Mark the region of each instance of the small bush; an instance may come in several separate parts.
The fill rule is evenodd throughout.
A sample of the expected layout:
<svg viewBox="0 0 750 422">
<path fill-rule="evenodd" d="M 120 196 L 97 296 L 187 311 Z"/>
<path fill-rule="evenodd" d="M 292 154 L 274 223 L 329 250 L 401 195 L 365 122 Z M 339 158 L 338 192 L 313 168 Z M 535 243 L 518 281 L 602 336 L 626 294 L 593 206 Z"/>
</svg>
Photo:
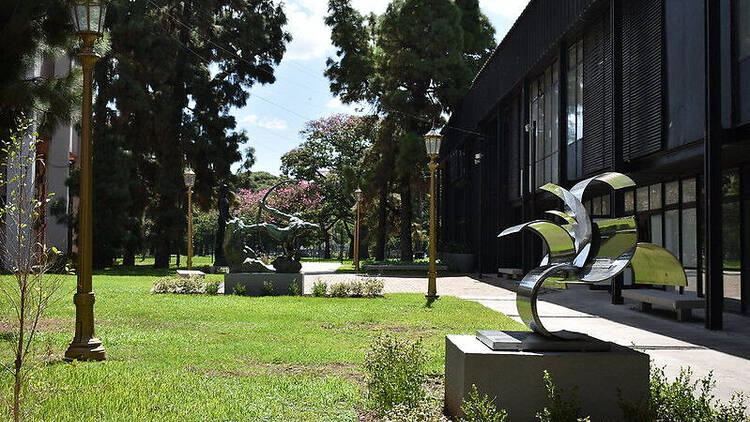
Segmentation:
<svg viewBox="0 0 750 422">
<path fill-rule="evenodd" d="M 365 365 L 368 390 L 368 398 L 373 409 L 381 415 L 384 415 L 396 406 L 401 405 L 408 409 L 415 408 L 425 396 L 424 384 L 427 377 L 425 366 L 426 366 L 427 357 L 420 340 L 410 343 L 405 340 L 399 340 L 388 334 L 382 334 L 376 341 L 367 355 L 365 361 Z"/>
<path fill-rule="evenodd" d="M 464 398 L 461 409 L 465 415 L 461 422 L 507 422 L 508 418 L 507 412 L 504 409 L 498 410 L 493 401 L 485 394 L 479 394 L 476 385 L 472 384 L 472 389 L 468 396 Z"/>
<path fill-rule="evenodd" d="M 727 403 L 722 403 L 711 394 L 715 386 L 712 373 L 706 377 L 693 381 L 691 368 L 683 368 L 675 380 L 671 383 L 667 380 L 662 368 L 652 368 L 651 375 L 649 400 L 645 403 L 625 403 L 620 400 L 620 406 L 623 412 L 625 420 L 629 422 L 645 422 L 668 421 L 693 422 L 743 422 L 747 420 L 745 400 L 745 396 L 740 394 L 736 395 Z"/>
<path fill-rule="evenodd" d="M 244 285 L 240 284 L 236 284 L 233 289 L 233 294 L 239 296 L 244 296 L 246 293 L 246 288 Z"/>
<path fill-rule="evenodd" d="M 580 409 L 577 396 L 577 392 L 574 390 L 570 398 L 566 401 L 562 396 L 562 390 L 555 386 L 549 372 L 545 370 L 543 376 L 545 388 L 549 405 L 536 415 L 539 422 L 591 422 L 589 418 L 585 418 L 579 417 Z"/>
<path fill-rule="evenodd" d="M 384 418 L 384 422 L 446 422 L 450 421 L 442 414 L 442 400 L 438 397 L 425 397 L 414 406 L 408 406 L 404 404 L 400 404 L 393 407 Z"/>
<path fill-rule="evenodd" d="M 333 284 L 329 288 L 329 296 L 333 297 L 337 297 L 341 298 L 349 296 L 350 286 L 349 282 L 338 282 Z"/>
<path fill-rule="evenodd" d="M 363 297 L 364 293 L 364 283 L 358 279 L 354 279 L 348 283 L 349 296 L 354 297 Z"/>
<path fill-rule="evenodd" d="M 263 282 L 263 286 L 262 295 L 265 296 L 271 296 L 275 295 L 275 287 L 273 283 L 273 282 L 267 280 Z"/>
<path fill-rule="evenodd" d="M 313 285 L 312 291 L 312 295 L 315 297 L 323 297 L 327 295 L 328 287 L 327 283 L 321 280 L 317 280 Z"/>
<path fill-rule="evenodd" d="M 384 281 L 379 278 L 372 277 L 367 279 L 364 283 L 363 290 L 363 297 L 373 298 L 382 296 L 385 285 Z"/>
<path fill-rule="evenodd" d="M 154 285 L 151 290 L 152 294 L 201 294 L 205 293 L 206 286 L 202 278 L 196 277 L 189 277 L 185 278 L 181 277 L 168 276 L 157 279 L 154 283 Z"/>
<path fill-rule="evenodd" d="M 289 291 L 289 295 L 293 296 L 297 296 L 301 295 L 301 293 L 299 285 L 296 281 L 294 281 L 290 284 Z"/>
<path fill-rule="evenodd" d="M 219 280 L 210 280 L 205 283 L 205 293 L 210 295 L 214 295 L 218 294 L 219 287 L 221 283 Z"/>
</svg>

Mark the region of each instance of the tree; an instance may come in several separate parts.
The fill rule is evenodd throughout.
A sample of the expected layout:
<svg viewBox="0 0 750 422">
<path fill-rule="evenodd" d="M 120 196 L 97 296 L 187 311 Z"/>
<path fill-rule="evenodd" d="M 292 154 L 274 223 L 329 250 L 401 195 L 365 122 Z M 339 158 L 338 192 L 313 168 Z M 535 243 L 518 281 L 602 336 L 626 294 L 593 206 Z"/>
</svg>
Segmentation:
<svg viewBox="0 0 750 422">
<path fill-rule="evenodd" d="M 129 187 L 131 199 L 128 213 L 136 219 L 143 218 L 152 221 L 151 234 L 157 267 L 167 267 L 172 251 L 181 241 L 185 226 L 185 216 L 181 206 L 185 200 L 181 169 L 189 165 L 196 171 L 195 200 L 200 208 L 207 209 L 212 205 L 216 185 L 231 178 L 230 166 L 241 159 L 240 145 L 248 141 L 244 132 L 238 132 L 230 108 L 244 106 L 249 98 L 248 90 L 256 83 L 274 83 L 274 65 L 280 62 L 290 37 L 282 28 L 287 21 L 282 8 L 271 0 L 240 2 L 228 0 L 146 0 L 137 2 L 117 0 L 110 4 L 107 25 L 112 34 L 112 48 L 108 60 L 101 61 L 99 66 L 112 66 L 112 71 L 97 82 L 106 88 L 100 94 L 100 101 L 108 109 L 96 115 L 97 128 L 105 128 L 124 141 L 121 147 L 132 163 L 126 173 L 132 182 Z M 105 198 L 112 183 L 103 183 L 94 189 Z M 114 223 L 95 215 L 101 225 Z M 141 231 L 141 223 L 129 225 L 132 230 Z M 131 233 L 130 239 L 141 239 L 142 233 Z M 103 155 L 105 148 L 118 148 L 97 143 Z"/>
<path fill-rule="evenodd" d="M 264 188 L 270 187 L 285 179 L 283 176 L 277 176 L 264 171 L 244 171 L 236 173 L 234 185 L 237 189 L 242 189 L 255 191 Z"/>
<path fill-rule="evenodd" d="M 22 408 L 25 387 L 33 372 L 34 341 L 42 317 L 52 302 L 63 281 L 61 275 L 47 274 L 59 264 L 59 253 L 54 248 L 48 249 L 46 245 L 35 241 L 33 228 L 43 217 L 42 211 L 50 198 L 36 198 L 31 172 L 37 163 L 35 150 L 38 139 L 37 134 L 32 131 L 33 123 L 25 119 L 11 134 L 10 138 L 0 143 L 0 150 L 7 159 L 0 163 L 9 176 L 5 181 L 0 179 L 0 188 L 8 189 L 7 199 L 0 202 L 0 220 L 6 223 L 6 237 L 0 247 L 0 256 L 4 265 L 11 273 L 11 277 L 0 277 L 0 302 L 8 317 L 9 331 L 4 331 L 8 336 L 3 343 L 11 347 L 12 362 L 1 366 L 13 377 L 12 388 L 11 414 L 15 422 L 22 420 Z"/>
<path fill-rule="evenodd" d="M 320 225 L 320 233 L 325 246 L 325 257 L 330 259 L 330 231 L 336 222 L 342 220 L 346 222 L 352 221 L 353 216 L 352 209 L 354 205 L 354 190 L 363 186 L 369 165 L 365 159 L 374 135 L 377 131 L 378 119 L 374 116 L 350 116 L 342 114 L 336 114 L 331 116 L 308 122 L 300 133 L 305 139 L 297 148 L 282 156 L 282 173 L 297 179 L 312 180 L 318 185 L 322 196 L 320 207 L 316 213 L 316 223 Z"/>
<path fill-rule="evenodd" d="M 64 78 L 48 74 L 37 77 L 29 75 L 38 58 L 55 58 L 70 50 L 74 40 L 74 34 L 69 19 L 70 14 L 68 2 L 64 0 L 5 1 L 0 9 L 0 31 L 3 41 L 0 45 L 0 60 L 3 64 L 0 68 L 0 133 L 7 134 L 22 115 L 34 116 L 40 133 L 45 134 L 59 122 L 69 120 L 71 111 L 77 109 L 76 105 L 80 95 L 80 72 L 73 72 Z"/>
<path fill-rule="evenodd" d="M 336 59 L 330 58 L 327 63 L 326 76 L 331 80 L 330 89 L 346 103 L 366 101 L 374 105 L 379 113 L 392 120 L 394 126 L 390 131 L 394 148 L 388 148 L 396 157 L 394 175 L 401 199 L 400 211 L 401 225 L 401 260 L 412 260 L 412 191 L 422 172 L 425 156 L 420 136 L 442 121 L 443 113 L 450 112 L 468 88 L 480 61 L 484 59 L 494 46 L 493 33 L 487 19 L 480 13 L 476 0 L 457 1 L 447 0 L 393 0 L 383 15 L 366 19 L 351 7 L 349 0 L 329 0 L 329 14 L 325 21 L 332 29 L 332 41 L 336 49 Z"/>
</svg>

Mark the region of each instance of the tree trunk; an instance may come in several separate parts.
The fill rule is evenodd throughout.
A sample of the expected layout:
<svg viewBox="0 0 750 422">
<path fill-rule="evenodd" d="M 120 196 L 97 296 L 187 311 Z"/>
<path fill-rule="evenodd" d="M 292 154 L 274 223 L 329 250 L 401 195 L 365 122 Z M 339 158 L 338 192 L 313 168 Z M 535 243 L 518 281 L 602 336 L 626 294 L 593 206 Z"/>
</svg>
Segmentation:
<svg viewBox="0 0 750 422">
<path fill-rule="evenodd" d="M 135 264 L 135 251 L 130 248 L 126 248 L 123 253 L 123 261 L 122 265 L 125 266 L 134 266 Z"/>
<path fill-rule="evenodd" d="M 369 229 L 363 225 L 360 229 L 360 239 L 359 255 L 360 261 L 365 260 L 370 258 L 368 246 L 369 244 Z"/>
<path fill-rule="evenodd" d="M 378 215 L 378 223 L 376 236 L 375 259 L 377 261 L 385 261 L 385 252 L 387 233 L 387 211 L 388 189 L 388 184 L 386 183 L 381 188 L 379 192 Z"/>
<path fill-rule="evenodd" d="M 330 234 L 328 230 L 324 230 L 323 234 L 324 244 L 324 259 L 331 259 L 331 238 Z"/>
<path fill-rule="evenodd" d="M 170 259 L 171 255 L 170 248 L 170 243 L 168 239 L 159 239 L 156 243 L 154 254 L 155 261 L 154 266 L 156 268 L 169 268 Z"/>
<path fill-rule="evenodd" d="M 400 196 L 401 199 L 400 212 L 401 223 L 400 228 L 400 260 L 408 262 L 413 262 L 412 223 L 411 186 L 409 182 L 409 176 L 401 177 Z"/>
</svg>

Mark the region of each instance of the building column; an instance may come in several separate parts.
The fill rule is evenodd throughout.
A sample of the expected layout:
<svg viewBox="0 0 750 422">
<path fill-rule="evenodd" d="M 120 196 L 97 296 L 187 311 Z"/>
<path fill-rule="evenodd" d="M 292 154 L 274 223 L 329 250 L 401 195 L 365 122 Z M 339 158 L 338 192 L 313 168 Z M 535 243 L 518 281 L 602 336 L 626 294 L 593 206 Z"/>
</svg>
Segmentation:
<svg viewBox="0 0 750 422">
<path fill-rule="evenodd" d="M 705 0 L 705 117 L 704 162 L 705 216 L 704 230 L 706 265 L 706 328 L 713 330 L 721 330 L 723 326 L 723 288 L 722 207 L 722 170 L 721 151 L 723 139 L 723 133 L 721 113 L 721 29 L 720 2 L 713 0 Z"/>
</svg>

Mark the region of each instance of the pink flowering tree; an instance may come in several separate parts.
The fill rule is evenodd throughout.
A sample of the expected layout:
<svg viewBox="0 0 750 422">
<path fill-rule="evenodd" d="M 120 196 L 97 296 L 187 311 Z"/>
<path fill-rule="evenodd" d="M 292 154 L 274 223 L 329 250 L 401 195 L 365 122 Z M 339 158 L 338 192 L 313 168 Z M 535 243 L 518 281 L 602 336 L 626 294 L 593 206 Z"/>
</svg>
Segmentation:
<svg viewBox="0 0 750 422">
<path fill-rule="evenodd" d="M 322 198 L 318 184 L 305 181 L 285 184 L 271 193 L 267 200 L 267 205 L 289 214 L 297 214 L 305 220 L 313 222 L 318 221 Z M 264 212 L 258 220 L 259 203 L 271 188 L 267 187 L 259 190 L 253 190 L 241 189 L 237 195 L 237 204 L 233 212 L 248 223 L 255 223 L 263 221 L 271 222 L 275 224 L 282 224 L 286 223 Z"/>
</svg>

